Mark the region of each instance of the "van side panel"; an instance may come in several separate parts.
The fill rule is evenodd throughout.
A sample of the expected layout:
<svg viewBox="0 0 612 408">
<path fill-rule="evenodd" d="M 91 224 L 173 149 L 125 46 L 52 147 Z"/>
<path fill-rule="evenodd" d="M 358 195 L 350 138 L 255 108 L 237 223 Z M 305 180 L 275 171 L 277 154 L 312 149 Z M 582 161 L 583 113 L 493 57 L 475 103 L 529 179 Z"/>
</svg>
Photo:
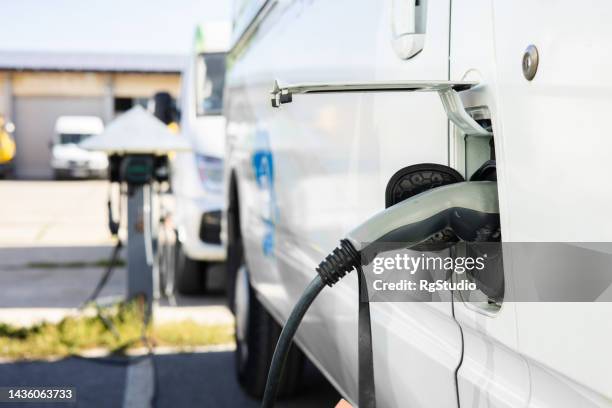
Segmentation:
<svg viewBox="0 0 612 408">
<path fill-rule="evenodd" d="M 232 168 L 238 176 L 242 231 L 250 273 L 259 298 L 278 320 L 284 321 L 306 285 L 315 275 L 314 268 L 348 231 L 383 208 L 386 183 L 396 171 L 408 165 L 426 162 L 448 164 L 448 123 L 437 94 L 369 94 L 297 95 L 292 102 L 274 110 L 270 105 L 269 95 L 274 79 L 290 82 L 420 79 L 448 79 L 449 0 L 428 2 L 426 43 L 422 52 L 408 61 L 399 59 L 391 46 L 391 1 L 279 1 L 229 71 L 227 98 L 229 155 Z M 380 407 L 413 406 L 449 407 L 457 404 L 454 373 L 461 356 L 461 336 L 448 303 L 372 303 L 372 314 L 378 403 Z M 357 303 L 356 276 L 348 276 L 332 289 L 325 289 L 309 311 L 297 335 L 297 341 L 311 359 L 341 392 L 354 403 L 357 398 Z"/>
<path fill-rule="evenodd" d="M 505 240 L 520 242 L 541 241 L 608 243 L 594 246 L 595 252 L 611 253 L 612 231 L 608 214 L 612 195 L 610 184 L 610 153 L 612 146 L 610 135 L 612 48 L 609 41 L 612 36 L 612 2 L 592 0 L 577 2 L 568 0 L 518 1 L 507 2 L 494 0 L 493 13 L 500 123 L 499 167 L 504 166 L 502 206 L 502 229 Z M 518 350 L 528 359 L 533 377 L 533 403 L 539 406 L 587 406 L 603 404 L 601 398 L 612 399 L 611 363 L 612 303 L 517 303 Z M 539 53 L 539 65 L 535 78 L 530 82 L 524 78 L 521 66 L 523 53 L 529 44 L 535 45 Z M 574 398 L 568 398 L 567 390 L 573 390 Z"/>
</svg>

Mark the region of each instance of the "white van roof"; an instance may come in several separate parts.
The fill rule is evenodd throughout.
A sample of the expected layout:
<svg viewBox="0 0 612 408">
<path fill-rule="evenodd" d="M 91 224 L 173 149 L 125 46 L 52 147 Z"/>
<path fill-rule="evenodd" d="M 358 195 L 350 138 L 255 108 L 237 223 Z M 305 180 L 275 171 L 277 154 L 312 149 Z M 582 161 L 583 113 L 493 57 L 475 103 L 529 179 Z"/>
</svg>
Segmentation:
<svg viewBox="0 0 612 408">
<path fill-rule="evenodd" d="M 104 129 L 104 125 L 102 119 L 96 116 L 60 116 L 57 120 L 55 126 L 55 132 L 58 134 L 100 134 Z"/>
</svg>

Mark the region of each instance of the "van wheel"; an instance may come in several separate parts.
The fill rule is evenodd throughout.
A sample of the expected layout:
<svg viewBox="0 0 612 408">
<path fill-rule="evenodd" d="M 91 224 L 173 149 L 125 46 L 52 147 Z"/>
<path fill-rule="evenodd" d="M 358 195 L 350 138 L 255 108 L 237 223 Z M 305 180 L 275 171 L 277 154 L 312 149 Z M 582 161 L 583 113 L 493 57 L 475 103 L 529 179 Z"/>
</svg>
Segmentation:
<svg viewBox="0 0 612 408">
<path fill-rule="evenodd" d="M 235 337 L 236 341 L 235 362 L 238 381 L 248 395 L 262 399 L 272 357 L 281 329 L 271 316 L 257 299 L 254 291 L 250 284 L 246 266 L 243 264 L 238 271 L 235 284 Z M 279 397 L 289 397 L 295 394 L 298 390 L 304 363 L 304 355 L 294 343 L 288 355 L 279 389 Z"/>
<path fill-rule="evenodd" d="M 228 308 L 234 313 L 236 288 L 235 288 L 238 271 L 240 267 L 244 265 L 244 251 L 242 241 L 240 234 L 240 229 L 238 217 L 239 211 L 234 203 L 233 209 L 231 205 L 227 215 L 227 230 L 228 238 L 226 268 L 227 286 L 226 288 Z"/>
<path fill-rule="evenodd" d="M 206 280 L 205 277 L 206 270 L 203 263 L 189 258 L 184 252 L 180 241 L 176 238 L 175 248 L 174 283 L 174 287 L 178 293 L 188 295 L 200 294 L 204 292 L 206 288 L 205 285 Z"/>
</svg>

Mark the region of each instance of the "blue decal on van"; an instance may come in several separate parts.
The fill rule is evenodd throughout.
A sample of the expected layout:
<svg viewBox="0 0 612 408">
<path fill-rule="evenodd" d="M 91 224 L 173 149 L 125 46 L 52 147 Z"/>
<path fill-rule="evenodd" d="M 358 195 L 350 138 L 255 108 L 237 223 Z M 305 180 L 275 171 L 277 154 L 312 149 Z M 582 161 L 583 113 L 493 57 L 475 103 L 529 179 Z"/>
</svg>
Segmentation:
<svg viewBox="0 0 612 408">
<path fill-rule="evenodd" d="M 269 148 L 269 143 L 267 131 L 258 130 L 256 134 L 255 141 L 255 150 L 252 156 L 252 165 L 254 172 L 257 186 L 262 192 L 262 221 L 264 225 L 264 234 L 262 240 L 262 250 L 265 256 L 273 256 L 275 244 L 275 224 L 277 211 L 274 187 L 274 166 L 273 155 Z"/>
<path fill-rule="evenodd" d="M 253 165 L 255 173 L 256 181 L 259 188 L 263 190 L 270 189 L 273 184 L 274 180 L 274 174 L 272 153 L 269 151 L 255 151 L 253 155 Z"/>
</svg>

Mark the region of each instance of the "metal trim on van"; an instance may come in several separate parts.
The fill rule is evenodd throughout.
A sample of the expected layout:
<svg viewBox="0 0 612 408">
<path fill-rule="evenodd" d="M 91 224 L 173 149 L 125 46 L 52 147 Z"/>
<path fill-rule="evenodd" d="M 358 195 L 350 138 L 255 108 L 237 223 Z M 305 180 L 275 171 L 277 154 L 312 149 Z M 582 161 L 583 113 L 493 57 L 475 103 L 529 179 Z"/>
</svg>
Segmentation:
<svg viewBox="0 0 612 408">
<path fill-rule="evenodd" d="M 245 46 L 255 34 L 259 26 L 277 4 L 279 0 L 267 0 L 260 8 L 238 37 L 233 43 L 228 53 L 229 58 L 235 58 L 245 47 Z"/>
<path fill-rule="evenodd" d="M 270 94 L 272 107 L 277 108 L 284 104 L 293 102 L 293 94 L 314 94 L 360 92 L 437 92 L 446 112 L 448 119 L 456 125 L 466 135 L 492 136 L 492 132 L 484 128 L 471 117 L 463 104 L 458 92 L 465 91 L 480 85 L 478 81 L 416 80 L 403 80 L 383 81 L 311 83 L 281 84 L 277 79 Z"/>
</svg>

